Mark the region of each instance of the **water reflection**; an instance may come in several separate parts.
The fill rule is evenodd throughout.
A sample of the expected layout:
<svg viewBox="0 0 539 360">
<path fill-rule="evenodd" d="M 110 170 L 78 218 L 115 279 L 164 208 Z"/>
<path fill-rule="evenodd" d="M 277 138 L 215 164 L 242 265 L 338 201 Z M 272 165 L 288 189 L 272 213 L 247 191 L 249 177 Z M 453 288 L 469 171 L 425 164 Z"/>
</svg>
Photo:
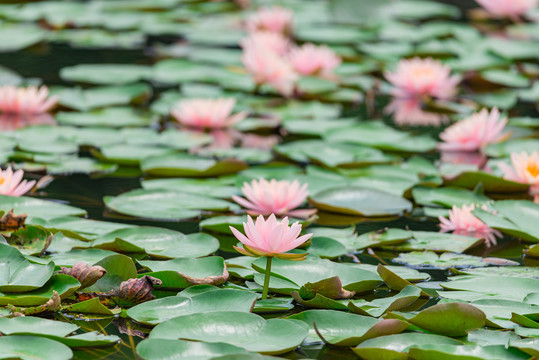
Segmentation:
<svg viewBox="0 0 539 360">
<path fill-rule="evenodd" d="M 48 112 L 43 114 L 0 114 L 0 131 L 12 131 L 21 128 L 29 126 L 42 125 L 57 125 L 56 121 Z"/>
<path fill-rule="evenodd" d="M 384 109 L 385 113 L 393 116 L 393 121 L 398 125 L 403 126 L 407 125 L 414 126 L 439 126 L 447 122 L 448 120 L 446 115 L 426 111 L 422 108 L 423 104 L 421 99 L 413 98 L 394 98 L 386 108 Z"/>
</svg>

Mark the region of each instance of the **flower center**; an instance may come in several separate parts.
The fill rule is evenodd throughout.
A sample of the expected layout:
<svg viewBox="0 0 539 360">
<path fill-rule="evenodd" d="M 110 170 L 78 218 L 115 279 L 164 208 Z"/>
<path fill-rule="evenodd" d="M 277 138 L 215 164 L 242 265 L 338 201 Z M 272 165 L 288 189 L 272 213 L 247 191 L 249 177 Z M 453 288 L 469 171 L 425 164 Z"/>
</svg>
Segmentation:
<svg viewBox="0 0 539 360">
<path fill-rule="evenodd" d="M 539 164 L 533 162 L 529 162 L 527 166 L 527 172 L 528 172 L 534 177 L 535 177 L 539 176 Z"/>
</svg>

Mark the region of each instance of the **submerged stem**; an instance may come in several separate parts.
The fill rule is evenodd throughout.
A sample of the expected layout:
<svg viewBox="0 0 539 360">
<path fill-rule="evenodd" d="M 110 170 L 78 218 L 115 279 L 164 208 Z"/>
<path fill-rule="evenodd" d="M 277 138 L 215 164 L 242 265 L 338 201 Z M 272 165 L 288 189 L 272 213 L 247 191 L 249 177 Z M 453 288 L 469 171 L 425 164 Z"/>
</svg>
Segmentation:
<svg viewBox="0 0 539 360">
<path fill-rule="evenodd" d="M 266 299 L 268 294 L 271 269 L 272 257 L 267 257 L 266 269 L 264 283 L 262 296 L 262 300 Z"/>
</svg>

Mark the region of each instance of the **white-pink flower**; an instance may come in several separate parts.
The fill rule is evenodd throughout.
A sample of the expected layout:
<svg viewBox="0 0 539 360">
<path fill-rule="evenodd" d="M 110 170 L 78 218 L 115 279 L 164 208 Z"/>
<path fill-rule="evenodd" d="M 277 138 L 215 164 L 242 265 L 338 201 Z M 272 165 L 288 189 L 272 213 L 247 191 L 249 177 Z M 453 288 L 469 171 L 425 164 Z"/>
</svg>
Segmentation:
<svg viewBox="0 0 539 360">
<path fill-rule="evenodd" d="M 318 46 L 308 43 L 300 47 L 297 47 L 292 50 L 289 55 L 290 62 L 293 68 L 298 74 L 307 76 L 312 75 L 316 75 L 328 78 L 332 77 L 334 71 L 341 63 L 341 59 L 335 52 L 325 45 Z"/>
<path fill-rule="evenodd" d="M 245 198 L 233 195 L 232 199 L 242 206 L 248 209 L 247 212 L 252 215 L 262 215 L 266 216 L 272 214 L 282 216 L 286 215 L 299 218 L 307 218 L 315 213 L 317 209 L 306 209 L 294 210 L 298 207 L 305 201 L 308 195 L 307 184 L 301 185 L 296 179 L 292 182 L 285 180 L 279 181 L 275 179 L 268 181 L 264 179 L 253 180 L 250 184 L 246 182 L 243 184 L 242 191 Z"/>
<path fill-rule="evenodd" d="M 237 100 L 233 98 L 221 98 L 216 100 L 208 99 L 193 99 L 183 100 L 174 105 L 171 111 L 171 115 L 179 122 L 185 126 L 196 128 L 200 128 L 219 129 L 231 126 L 242 120 L 247 116 L 247 112 L 240 112 L 234 115 L 231 115 Z"/>
<path fill-rule="evenodd" d="M 277 221 L 275 215 L 271 214 L 266 221 L 261 214 L 257 219 L 255 224 L 250 216 L 247 220 L 247 223 L 243 223 L 245 235 L 230 225 L 231 230 L 237 239 L 243 244 L 243 248 L 233 247 L 239 252 L 248 256 L 257 256 L 276 257 L 291 260 L 303 260 L 307 254 L 282 254 L 299 246 L 308 240 L 314 234 L 299 235 L 303 227 L 297 222 L 289 226 L 289 221 L 286 216 L 281 222 Z"/>
<path fill-rule="evenodd" d="M 394 87 L 391 93 L 397 97 L 421 97 L 428 96 L 440 99 L 448 99 L 454 96 L 457 91 L 457 86 L 460 81 L 460 77 L 455 75 L 451 77 L 451 70 L 449 66 L 443 65 L 440 61 L 430 58 L 422 59 L 417 57 L 412 59 L 402 59 L 398 64 L 395 72 L 386 72 L 385 77 Z"/>
<path fill-rule="evenodd" d="M 255 46 L 255 47 L 244 48 L 242 57 L 242 61 L 249 74 L 252 76 L 255 83 L 259 85 L 266 84 L 271 86 L 284 96 L 291 96 L 294 90 L 296 81 L 298 76 L 291 67 L 290 63 L 277 54 L 267 49 Z"/>
<path fill-rule="evenodd" d="M 497 241 L 496 236 L 501 238 L 502 236 L 500 232 L 491 228 L 471 213 L 475 208 L 474 204 L 470 205 L 464 205 L 460 208 L 454 205 L 449 212 L 449 219 L 442 216 L 439 217 L 440 222 L 441 232 L 452 232 L 458 235 L 472 236 L 472 237 L 485 239 L 487 246 L 496 245 Z M 486 205 L 482 205 L 481 210 L 489 211 Z"/>
<path fill-rule="evenodd" d="M 24 170 L 18 170 L 15 172 L 12 171 L 11 166 L 5 170 L 0 170 L 0 194 L 14 196 L 18 197 L 23 195 L 32 189 L 36 182 L 35 180 L 29 182 L 26 180 L 22 180 L 24 174 Z"/>
<path fill-rule="evenodd" d="M 280 33 L 269 32 L 265 31 L 258 31 L 252 33 L 246 38 L 241 41 L 240 45 L 245 49 L 265 49 L 275 53 L 279 55 L 285 55 L 289 51 L 291 47 L 291 43 L 289 39 L 285 37 Z"/>
<path fill-rule="evenodd" d="M 438 145 L 439 149 L 446 151 L 473 151 L 480 150 L 490 144 L 496 143 L 504 140 L 510 135 L 507 133 L 502 133 L 508 121 L 506 117 L 501 117 L 497 108 L 493 108 L 490 113 L 485 109 L 478 113 L 474 113 L 473 115 L 450 126 L 441 133 L 440 137 L 443 142 Z"/>
<path fill-rule="evenodd" d="M 4 113 L 19 114 L 40 114 L 48 111 L 55 106 L 58 100 L 57 97 L 53 96 L 49 97 L 49 91 L 46 86 L 42 86 L 39 88 L 34 86 L 30 86 L 26 88 L 20 87 L 16 87 L 12 85 L 5 85 L 0 87 L 0 112 Z"/>
<path fill-rule="evenodd" d="M 447 117 L 437 113 L 424 111 L 421 106 L 422 102 L 421 99 L 415 98 L 394 98 L 389 105 L 385 108 L 385 112 L 393 115 L 393 119 L 396 124 L 402 126 L 406 125 L 417 126 L 439 126 L 447 121 Z"/>
<path fill-rule="evenodd" d="M 528 12 L 536 8 L 538 4 L 538 0 L 476 0 L 476 2 L 493 15 L 497 17 L 517 17 L 523 15 Z"/>
<path fill-rule="evenodd" d="M 247 31 L 251 32 L 260 31 L 266 31 L 280 33 L 285 35 L 289 35 L 293 32 L 292 26 L 293 14 L 292 10 L 283 8 L 279 6 L 274 6 L 272 7 L 267 7 L 259 9 L 257 12 L 248 17 L 246 24 Z"/>
<path fill-rule="evenodd" d="M 512 166 L 502 163 L 499 164 L 500 169 L 504 172 L 504 178 L 513 181 L 531 185 L 530 186 L 530 194 L 535 197 L 535 201 L 538 202 L 539 196 L 539 152 L 535 151 L 529 154 L 524 151 L 520 153 L 511 153 L 511 160 Z"/>
</svg>

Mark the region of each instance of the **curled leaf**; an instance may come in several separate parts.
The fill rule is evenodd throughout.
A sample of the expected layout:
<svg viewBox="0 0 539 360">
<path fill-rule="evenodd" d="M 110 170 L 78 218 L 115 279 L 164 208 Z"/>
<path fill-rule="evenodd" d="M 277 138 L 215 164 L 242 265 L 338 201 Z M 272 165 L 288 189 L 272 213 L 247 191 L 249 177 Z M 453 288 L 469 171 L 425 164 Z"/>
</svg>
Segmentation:
<svg viewBox="0 0 539 360">
<path fill-rule="evenodd" d="M 104 268 L 98 265 L 92 266 L 88 264 L 83 262 L 78 262 L 72 268 L 65 267 L 61 267 L 60 273 L 64 274 L 69 275 L 77 279 L 81 284 L 81 289 L 94 285 L 97 281 L 103 277 L 107 272 Z"/>
</svg>

